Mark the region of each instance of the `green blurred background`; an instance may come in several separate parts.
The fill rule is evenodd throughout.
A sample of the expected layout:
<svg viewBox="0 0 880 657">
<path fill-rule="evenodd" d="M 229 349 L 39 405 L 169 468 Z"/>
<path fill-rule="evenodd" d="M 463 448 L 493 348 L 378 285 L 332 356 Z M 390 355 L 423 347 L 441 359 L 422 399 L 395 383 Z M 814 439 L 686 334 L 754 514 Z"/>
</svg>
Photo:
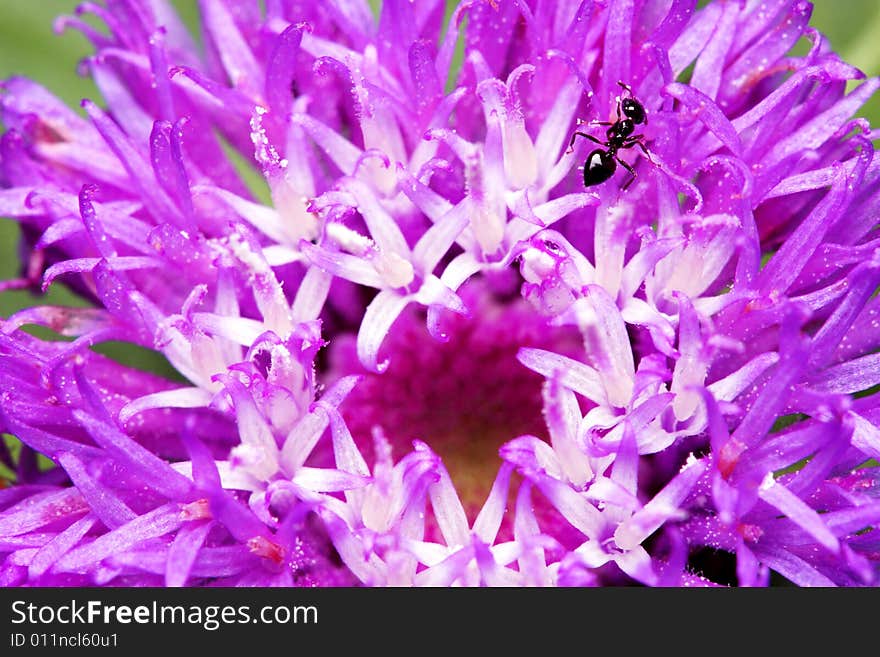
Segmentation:
<svg viewBox="0 0 880 657">
<path fill-rule="evenodd" d="M 26 75 L 39 81 L 75 108 L 83 97 L 97 98 L 98 94 L 91 81 L 77 74 L 77 62 L 92 51 L 90 44 L 76 30 L 69 30 L 59 35 L 53 31 L 53 20 L 57 15 L 72 12 L 79 0 L 0 0 L 0 79 L 15 74 Z M 869 75 L 880 74 L 880 2 L 876 0 L 815 0 L 812 24 L 828 36 L 833 47 L 847 60 L 858 66 Z M 62 284 L 55 283 L 46 296 L 38 299 L 23 291 L 0 292 L 0 315 L 6 316 L 20 308 L 38 303 L 43 304 L 82 305 L 81 301 L 66 292 Z M 18 275 L 16 247 L 18 229 L 11 221 L 0 219 L 0 281 L 12 278 Z M 196 0 L 172 0 L 186 21 L 193 25 L 197 17 Z M 875 125 L 880 125 L 880 93 L 862 112 Z M 380 0 L 370 0 L 375 7 Z"/>
</svg>

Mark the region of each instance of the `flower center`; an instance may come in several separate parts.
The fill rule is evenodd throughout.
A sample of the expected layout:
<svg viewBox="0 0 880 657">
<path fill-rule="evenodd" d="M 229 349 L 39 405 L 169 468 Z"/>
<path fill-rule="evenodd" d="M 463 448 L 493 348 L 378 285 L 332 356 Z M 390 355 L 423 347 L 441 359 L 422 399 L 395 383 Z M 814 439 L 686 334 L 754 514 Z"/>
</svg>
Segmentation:
<svg viewBox="0 0 880 657">
<path fill-rule="evenodd" d="M 440 455 L 471 519 L 485 501 L 501 462 L 497 449 L 504 443 L 525 433 L 547 438 L 542 412 L 542 377 L 523 366 L 516 357 L 521 347 L 537 347 L 575 355 L 582 349 L 580 336 L 573 330 L 548 326 L 520 297 L 504 298 L 492 292 L 484 281 L 474 281 L 459 292 L 472 313 L 470 317 L 452 316 L 444 327 L 450 339 L 442 343 L 428 335 L 423 312 L 412 307 L 397 320 L 383 346 L 383 357 L 391 359 L 388 369 L 382 374 L 368 373 L 340 408 L 356 441 L 365 452 L 371 452 L 373 427 L 380 426 L 393 446 L 395 461 L 412 449 L 412 439 L 421 439 Z M 344 347 L 331 357 L 337 367 L 341 367 L 340 356 L 353 363 Z"/>
</svg>

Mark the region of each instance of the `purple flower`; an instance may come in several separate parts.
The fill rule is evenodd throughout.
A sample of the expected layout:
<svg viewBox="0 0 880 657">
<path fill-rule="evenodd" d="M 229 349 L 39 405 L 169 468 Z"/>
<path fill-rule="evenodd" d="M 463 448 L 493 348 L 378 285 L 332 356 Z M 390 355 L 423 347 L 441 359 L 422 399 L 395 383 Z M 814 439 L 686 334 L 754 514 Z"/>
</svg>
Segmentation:
<svg viewBox="0 0 880 657">
<path fill-rule="evenodd" d="M 80 8 L 105 22 L 105 33 L 74 16 L 58 20 L 91 38 L 96 54 L 84 63 L 104 97 L 72 111 L 33 81 L 17 77 L 3 83 L 0 212 L 22 225 L 22 276 L 3 287 L 43 288 L 62 280 L 92 308 L 30 307 L 0 322 L 0 426 L 10 435 L 0 453 L 8 474 L 0 491 L 0 581 L 5 585 L 307 585 L 767 585 L 772 574 L 801 586 L 880 584 L 880 319 L 880 242 L 876 227 L 880 177 L 866 121 L 852 117 L 880 85 L 840 59 L 808 24 L 811 5 L 795 0 L 711 2 L 698 10 L 696 0 L 461 2 L 444 25 L 444 1 L 384 0 L 376 21 L 366 2 L 222 1 L 201 3 L 202 50 L 164 0 L 119 0 Z M 160 352 L 181 376 L 174 381 L 109 360 L 90 348 L 112 339 Z M 579 167 L 595 149 L 622 162 L 608 181 L 586 187 Z M 648 120 L 626 125 L 622 102 L 639 102 Z M 69 340 L 40 339 L 21 329 L 37 324 Z M 790 52 L 804 35 L 813 45 L 803 57 Z"/>
</svg>

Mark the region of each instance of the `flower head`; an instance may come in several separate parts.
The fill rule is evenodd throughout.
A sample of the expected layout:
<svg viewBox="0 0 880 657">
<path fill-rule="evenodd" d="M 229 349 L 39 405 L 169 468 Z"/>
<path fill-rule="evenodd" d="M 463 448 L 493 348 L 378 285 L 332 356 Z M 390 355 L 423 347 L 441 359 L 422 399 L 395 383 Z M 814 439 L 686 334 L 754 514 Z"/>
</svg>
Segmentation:
<svg viewBox="0 0 880 657">
<path fill-rule="evenodd" d="M 880 265 L 875 217 L 880 181 L 867 121 L 852 116 L 880 85 L 840 59 L 808 24 L 811 6 L 803 1 L 597 3 L 464 0 L 444 22 L 444 2 L 385 0 L 375 19 L 367 3 L 201 2 L 202 50 L 164 1 L 81 5 L 107 25 L 101 33 L 77 17 L 60 18 L 58 28 L 77 27 L 95 44 L 85 63 L 104 99 L 71 111 L 35 82 L 15 77 L 3 83 L 0 211 L 22 225 L 23 275 L 5 286 L 44 288 L 62 281 L 93 305 L 88 308 L 33 307 L 2 320 L 0 424 L 13 437 L 0 455 L 15 475 L 0 492 L 0 579 L 4 584 L 325 585 L 765 585 L 773 572 L 801 586 L 878 584 L 880 413 L 877 305 Z M 112 339 L 158 351 L 181 376 L 174 382 L 97 355 L 90 347 Z M 599 185 L 577 169 L 596 161 L 614 175 Z M 71 340 L 40 340 L 21 329 L 37 324 Z M 804 56 L 791 54 L 802 36 L 813 44 Z"/>
</svg>

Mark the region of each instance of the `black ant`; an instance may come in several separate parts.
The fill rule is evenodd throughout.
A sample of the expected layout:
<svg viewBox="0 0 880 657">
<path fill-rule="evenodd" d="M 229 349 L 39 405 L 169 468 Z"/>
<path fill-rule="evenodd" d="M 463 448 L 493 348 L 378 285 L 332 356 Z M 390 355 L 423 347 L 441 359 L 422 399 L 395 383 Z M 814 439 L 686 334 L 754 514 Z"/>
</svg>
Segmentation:
<svg viewBox="0 0 880 657">
<path fill-rule="evenodd" d="M 606 181 L 615 173 L 618 163 L 629 172 L 630 177 L 621 189 L 626 190 L 636 177 L 635 170 L 617 155 L 617 151 L 637 146 L 650 158 L 650 154 L 644 143 L 644 134 L 633 135 L 636 125 L 647 124 L 647 115 L 643 105 L 634 97 L 631 87 L 623 82 L 617 83 L 628 93 L 628 97 L 618 98 L 617 107 L 617 120 L 613 122 L 592 121 L 588 125 L 594 126 L 609 126 L 606 131 L 606 139 L 603 141 L 589 134 L 577 131 L 573 134 L 567 152 L 572 152 L 576 137 L 580 136 L 603 146 L 591 152 L 586 159 L 583 169 L 585 187 L 591 187 Z M 578 120 L 578 125 L 583 125 L 582 121 Z"/>
</svg>

